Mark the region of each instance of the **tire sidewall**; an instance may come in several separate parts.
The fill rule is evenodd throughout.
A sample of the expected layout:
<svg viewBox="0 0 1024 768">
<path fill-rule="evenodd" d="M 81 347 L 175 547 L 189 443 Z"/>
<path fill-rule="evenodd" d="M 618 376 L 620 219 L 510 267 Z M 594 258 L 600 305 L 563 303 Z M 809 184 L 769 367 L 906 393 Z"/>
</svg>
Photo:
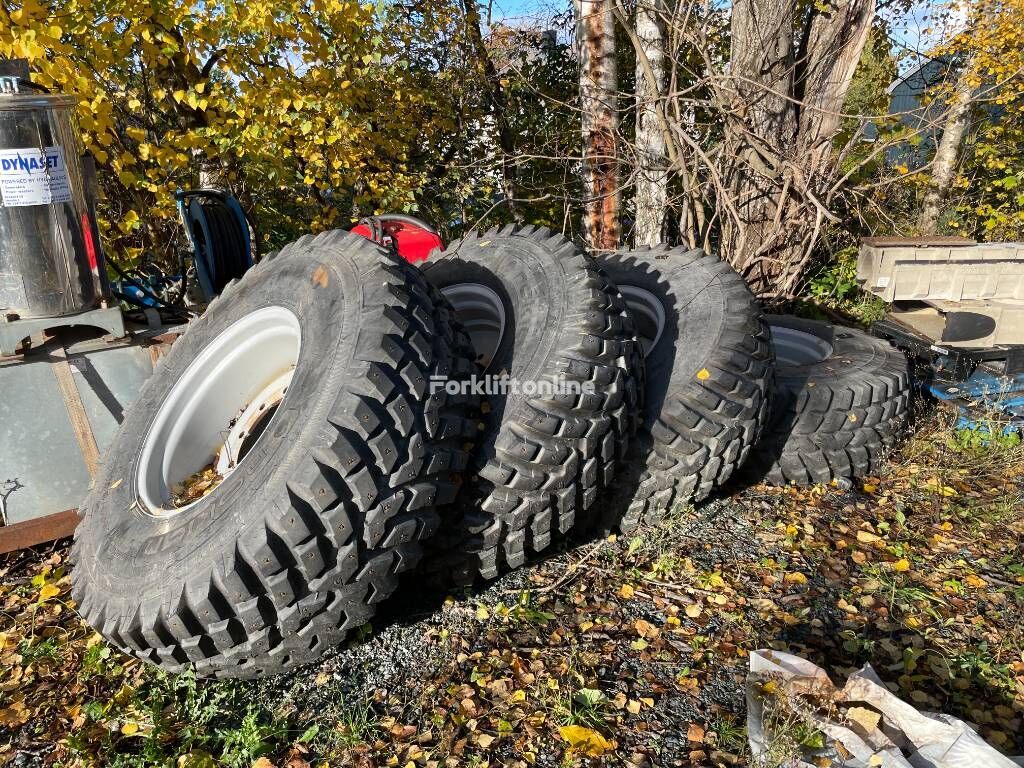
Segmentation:
<svg viewBox="0 0 1024 768">
<path fill-rule="evenodd" d="M 504 305 L 505 321 L 501 341 L 486 372 L 490 375 L 506 374 L 521 381 L 534 381 L 555 373 L 549 362 L 564 331 L 569 312 L 567 283 L 568 277 L 559 260 L 526 238 L 504 237 L 488 245 L 486 240 L 473 244 L 472 260 L 460 257 L 457 253 L 426 262 L 422 269 L 428 281 L 440 291 L 452 285 L 469 283 L 483 285 L 496 293 Z M 491 404 L 504 400 L 503 410 L 506 414 L 532 396 L 510 390 L 504 399 L 490 397 Z M 501 423 L 500 414 L 492 414 L 489 423 Z"/>
<path fill-rule="evenodd" d="M 599 263 L 616 285 L 637 287 L 648 292 L 661 302 L 665 312 L 665 325 L 657 342 L 644 359 L 646 377 L 645 422 L 649 425 L 659 418 L 672 394 L 673 384 L 692 381 L 707 364 L 715 345 L 723 334 L 727 320 L 720 271 L 711 267 L 719 262 L 707 258 L 700 251 L 670 251 L 659 254 L 617 254 L 599 259 Z"/>
<path fill-rule="evenodd" d="M 287 477 L 302 454 L 308 451 L 335 400 L 353 349 L 356 308 L 360 306 L 359 277 L 345 259 L 332 259 L 327 252 L 279 259 L 238 284 L 221 302 L 220 311 L 203 315 L 173 346 L 160 369 L 148 382 L 119 430 L 95 486 L 84 503 L 80 535 L 92 537 L 95 554 L 87 560 L 98 587 L 116 585 L 116 592 L 134 600 L 160 590 L 179 591 L 185 581 L 219 563 L 225 572 L 236 541 L 245 537 L 245 531 L 288 508 Z M 164 400 L 198 354 L 231 325 L 252 312 L 271 306 L 284 307 L 299 319 L 301 338 L 299 357 L 290 387 L 270 426 L 245 459 L 214 491 L 178 514 L 157 517 L 146 512 L 138 493 L 139 459 L 146 437 Z"/>
</svg>

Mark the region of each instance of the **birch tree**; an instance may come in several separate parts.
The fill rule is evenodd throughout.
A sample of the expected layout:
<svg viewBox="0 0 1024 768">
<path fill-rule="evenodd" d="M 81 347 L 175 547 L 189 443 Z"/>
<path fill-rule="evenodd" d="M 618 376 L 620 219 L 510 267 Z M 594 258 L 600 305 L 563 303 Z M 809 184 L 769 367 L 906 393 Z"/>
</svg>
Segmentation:
<svg viewBox="0 0 1024 768">
<path fill-rule="evenodd" d="M 922 235 L 936 235 L 942 207 L 948 197 L 956 175 L 957 158 L 968 126 L 975 91 L 973 62 L 969 62 L 957 78 L 948 101 L 942 133 L 937 146 L 931 168 L 931 174 L 918 221 L 918 229 Z"/>
<path fill-rule="evenodd" d="M 665 49 L 663 11 L 659 0 L 642 0 L 636 10 L 636 34 L 643 47 L 637 54 L 636 77 L 636 124 L 635 128 L 637 163 L 634 202 L 635 215 L 634 240 L 636 245 L 656 245 L 662 240 L 668 194 L 668 175 L 665 137 L 657 116 L 657 109 L 665 84 Z"/>
</svg>

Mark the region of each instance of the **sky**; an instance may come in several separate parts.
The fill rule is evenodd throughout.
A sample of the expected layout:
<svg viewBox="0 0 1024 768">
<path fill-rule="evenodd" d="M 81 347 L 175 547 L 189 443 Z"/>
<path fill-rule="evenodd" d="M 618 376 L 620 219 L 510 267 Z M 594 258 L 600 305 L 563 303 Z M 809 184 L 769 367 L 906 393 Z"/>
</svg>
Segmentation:
<svg viewBox="0 0 1024 768">
<path fill-rule="evenodd" d="M 924 53 L 946 38 L 961 21 L 956 18 L 949 18 L 949 14 L 938 13 L 948 4 L 947 0 L 918 0 L 907 13 L 881 12 L 882 16 L 890 22 L 892 36 L 899 55 L 908 52 Z M 494 22 L 502 21 L 509 23 L 542 22 L 568 10 L 571 0 L 491 0 L 491 15 Z"/>
</svg>

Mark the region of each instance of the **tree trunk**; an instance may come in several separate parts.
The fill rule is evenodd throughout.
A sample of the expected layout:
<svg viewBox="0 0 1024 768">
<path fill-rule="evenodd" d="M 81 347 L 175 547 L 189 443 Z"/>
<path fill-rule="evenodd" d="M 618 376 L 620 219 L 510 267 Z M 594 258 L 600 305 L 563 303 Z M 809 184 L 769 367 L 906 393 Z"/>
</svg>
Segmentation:
<svg viewBox="0 0 1024 768">
<path fill-rule="evenodd" d="M 641 0 L 636 13 L 636 32 L 650 66 L 649 72 L 639 61 L 636 68 L 636 147 L 637 155 L 634 240 L 636 245 L 655 245 L 661 242 L 667 202 L 668 161 L 665 137 L 657 118 L 656 105 L 664 89 L 665 65 L 664 33 L 659 0 Z"/>
<path fill-rule="evenodd" d="M 968 81 L 972 68 L 970 61 L 962 72 L 950 97 L 942 134 L 933 160 L 931 177 L 918 220 L 918 232 L 923 235 L 935 235 L 943 204 L 946 200 L 954 180 L 958 155 L 969 121 L 970 113 L 974 97 L 974 90 Z"/>
<path fill-rule="evenodd" d="M 723 254 L 761 295 L 790 296 L 799 288 L 799 281 L 821 233 L 822 220 L 832 217 L 823 201 L 835 177 L 836 165 L 832 142 L 841 125 L 842 107 L 874 18 L 876 0 L 847 0 L 808 9 L 799 51 L 795 50 L 795 0 L 736 0 L 731 17 L 732 46 L 726 92 L 733 100 L 727 134 L 728 179 L 735 204 L 723 223 Z"/>
<path fill-rule="evenodd" d="M 501 79 L 492 59 L 481 29 L 481 19 L 476 0 L 462 0 L 466 19 L 466 31 L 477 59 L 476 64 L 481 72 L 487 92 L 488 106 L 497 131 L 499 147 L 501 152 L 502 190 L 512 216 L 518 221 L 522 218 L 516 202 L 517 184 L 515 162 L 515 139 L 508 122 L 508 105 Z"/>
<path fill-rule="evenodd" d="M 731 46 L 728 75 L 722 100 L 727 101 L 726 109 L 734 115 L 734 122 L 726 130 L 726 153 L 730 171 L 728 180 L 734 202 L 733 216 L 723 221 L 722 244 L 724 257 L 759 290 L 766 279 L 762 270 L 754 271 L 759 248 L 778 237 L 776 218 L 781 161 L 792 144 L 796 131 L 796 109 L 792 99 L 794 76 L 794 19 L 796 0 L 737 0 L 733 5 L 730 22 Z"/>
<path fill-rule="evenodd" d="M 577 42 L 580 53 L 580 89 L 584 193 L 585 197 L 584 232 L 590 247 L 595 250 L 613 250 L 618 246 L 620 238 L 618 165 L 617 148 L 618 114 L 616 101 L 617 79 L 614 20 L 611 0 L 576 0 L 577 24 Z"/>
</svg>

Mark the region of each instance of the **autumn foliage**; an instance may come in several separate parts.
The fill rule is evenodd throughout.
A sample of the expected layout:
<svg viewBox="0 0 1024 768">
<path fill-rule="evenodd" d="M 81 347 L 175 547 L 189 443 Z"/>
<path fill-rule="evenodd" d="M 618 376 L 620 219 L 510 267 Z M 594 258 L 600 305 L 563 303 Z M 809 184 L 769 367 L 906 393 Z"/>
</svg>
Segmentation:
<svg viewBox="0 0 1024 768">
<path fill-rule="evenodd" d="M 286 241 L 302 232 L 347 222 L 352 213 L 408 207 L 421 180 L 406 164 L 408 147 L 424 141 L 423 121 L 416 117 L 427 100 L 397 56 L 405 28 L 396 24 L 387 37 L 379 32 L 385 19 L 370 5 L 348 0 L 200 3 L 183 0 L 72 0 L 53 2 L 0 2 L 0 57 L 27 57 L 37 83 L 79 96 L 78 115 L 85 147 L 97 157 L 104 197 L 102 229 L 116 258 L 136 258 L 146 246 L 167 257 L 173 246 L 174 191 L 210 180 L 228 184 L 255 215 L 265 240 Z"/>
</svg>

